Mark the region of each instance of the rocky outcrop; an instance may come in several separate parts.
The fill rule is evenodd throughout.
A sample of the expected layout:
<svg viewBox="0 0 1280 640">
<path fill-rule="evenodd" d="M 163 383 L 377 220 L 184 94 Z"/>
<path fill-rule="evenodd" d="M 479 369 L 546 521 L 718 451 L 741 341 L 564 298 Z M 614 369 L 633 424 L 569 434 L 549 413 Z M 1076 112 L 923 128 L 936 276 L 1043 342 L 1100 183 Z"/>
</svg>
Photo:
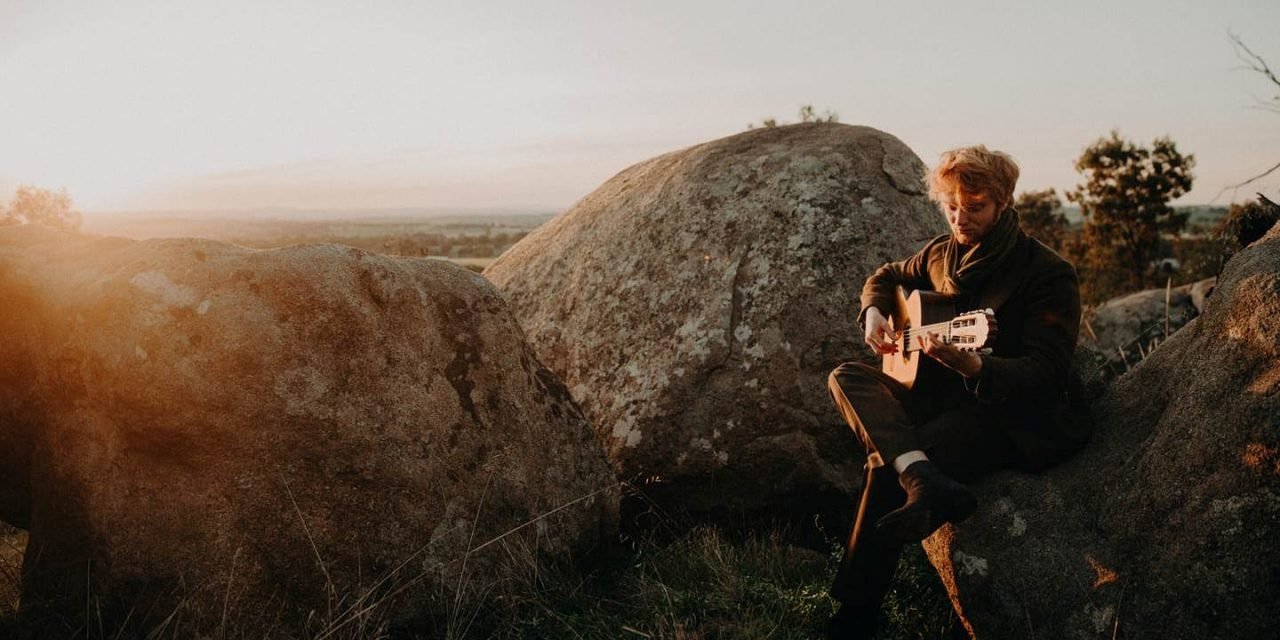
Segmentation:
<svg viewBox="0 0 1280 640">
<path fill-rule="evenodd" d="M 546 559 L 581 554 L 608 538 L 616 523 L 616 483 L 587 421 L 558 378 L 540 364 L 498 292 L 480 276 L 440 260 L 387 258 L 328 244 L 257 252 L 212 241 L 88 239 L 34 227 L 0 228 L 0 433 L 0 519 L 28 529 L 23 609 L 76 619 L 92 601 L 96 626 L 159 617 L 197 625 L 205 614 L 228 612 L 256 638 L 396 621 L 426 623 L 480 594 L 512 585 Z"/>
<path fill-rule="evenodd" d="M 1140 291 L 1106 301 L 1085 315 L 1079 343 L 1098 353 L 1109 362 L 1130 365 L 1141 359 L 1146 353 L 1199 314 L 1216 281 L 1211 278 L 1191 284 L 1168 289 L 1163 288 Z"/>
<path fill-rule="evenodd" d="M 1042 475 L 999 474 L 977 487 L 984 507 L 960 526 L 946 526 L 924 544 L 949 589 L 954 603 L 975 638 L 1259 638 L 1275 636 L 1275 607 L 1280 595 L 1280 453 L 1280 231 L 1279 227 L 1229 261 L 1202 315 L 1177 332 L 1120 379 L 1096 405 L 1097 436 L 1078 457 Z"/>
<path fill-rule="evenodd" d="M 618 473 L 626 480 L 657 480 L 644 490 L 663 507 L 699 513 L 805 509 L 824 501 L 848 505 L 863 459 L 826 392 L 826 375 L 842 361 L 867 356 L 857 324 L 858 295 L 865 278 L 882 263 L 908 255 L 947 227 L 921 185 L 925 166 L 899 139 L 874 129 L 836 124 L 806 124 L 755 130 L 664 155 L 628 168 L 506 252 L 484 272 L 506 295 L 542 360 L 563 378 L 597 430 Z"/>
</svg>

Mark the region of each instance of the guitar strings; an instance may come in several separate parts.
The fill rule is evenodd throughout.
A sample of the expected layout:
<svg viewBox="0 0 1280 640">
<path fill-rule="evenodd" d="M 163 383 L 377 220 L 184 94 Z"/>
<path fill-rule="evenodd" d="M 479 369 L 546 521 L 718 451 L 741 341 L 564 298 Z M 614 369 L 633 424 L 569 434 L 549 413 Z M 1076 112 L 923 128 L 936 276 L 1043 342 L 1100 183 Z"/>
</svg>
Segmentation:
<svg viewBox="0 0 1280 640">
<path fill-rule="evenodd" d="M 952 321 L 946 321 L 915 327 L 909 327 L 905 329 L 901 338 L 895 342 L 900 344 L 905 341 L 906 351 L 910 351 L 921 350 L 915 338 L 924 336 L 931 332 L 939 333 L 944 343 L 953 344 L 950 340 L 951 336 L 949 331 Z"/>
<path fill-rule="evenodd" d="M 906 348 L 907 351 L 919 350 L 920 348 L 916 342 L 915 338 L 924 336 L 931 332 L 939 333 L 944 343 L 953 344 L 950 340 L 951 336 L 949 330 L 951 322 L 949 321 L 916 327 L 909 327 L 905 330 L 901 340 L 907 341 Z"/>
<path fill-rule="evenodd" d="M 950 327 L 950 322 L 943 322 L 911 328 L 907 328 L 903 336 L 909 340 L 918 336 L 922 336 L 930 332 L 940 332 Z M 950 334 L 943 334 L 944 340 Z"/>
</svg>

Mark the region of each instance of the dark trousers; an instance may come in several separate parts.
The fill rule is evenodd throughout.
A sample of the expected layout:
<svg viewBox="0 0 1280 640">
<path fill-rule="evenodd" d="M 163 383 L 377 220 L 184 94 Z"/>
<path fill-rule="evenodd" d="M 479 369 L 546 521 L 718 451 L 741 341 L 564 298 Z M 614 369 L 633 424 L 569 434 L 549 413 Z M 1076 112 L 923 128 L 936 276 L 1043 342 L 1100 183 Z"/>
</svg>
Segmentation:
<svg viewBox="0 0 1280 640">
<path fill-rule="evenodd" d="M 994 422 L 995 416 L 968 393 L 957 375 L 945 373 L 910 389 L 876 369 L 860 363 L 844 363 L 831 373 L 828 381 L 833 400 L 847 423 L 859 438 L 867 454 L 866 471 L 857 516 L 830 594 L 834 599 L 848 606 L 879 608 L 894 576 L 902 545 L 875 529 L 877 520 L 906 502 L 892 465 L 893 459 L 910 450 L 921 450 L 943 471 L 960 482 L 970 482 L 995 470 L 1013 466 L 1017 458 L 1013 444 Z"/>
</svg>

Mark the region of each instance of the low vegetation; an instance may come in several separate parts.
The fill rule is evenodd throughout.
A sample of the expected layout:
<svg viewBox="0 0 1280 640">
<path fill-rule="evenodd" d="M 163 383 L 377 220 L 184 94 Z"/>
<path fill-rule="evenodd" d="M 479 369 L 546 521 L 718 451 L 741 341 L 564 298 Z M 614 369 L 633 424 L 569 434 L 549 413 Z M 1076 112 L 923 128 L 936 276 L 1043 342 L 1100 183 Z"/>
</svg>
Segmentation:
<svg viewBox="0 0 1280 640">
<path fill-rule="evenodd" d="M 758 534 L 732 536 L 719 528 L 703 526 L 667 542 L 645 536 L 618 550 L 598 568 L 585 574 L 573 566 L 529 566 L 520 584 L 487 585 L 462 595 L 445 594 L 449 613 L 428 626 L 427 637 L 532 640 L 573 638 L 611 640 L 622 638 L 684 640 L 752 638 L 803 639 L 822 638 L 825 623 L 836 608 L 826 593 L 838 564 L 843 542 L 829 538 L 827 547 L 818 551 L 791 545 L 785 528 Z M 939 580 L 919 547 L 908 547 L 886 603 L 887 625 L 878 638 L 889 640 L 943 640 L 955 637 L 962 631 Z M 417 629 L 395 628 L 376 609 L 355 618 L 319 615 L 316 623 L 303 630 L 276 629 L 275 634 L 317 640 L 321 638 L 370 639 L 416 634 Z M 152 638 L 202 637 L 224 640 L 248 637 L 235 629 L 236 611 L 228 612 L 230 623 L 212 628 L 191 628 L 179 612 L 146 631 Z M 22 634 L 11 608 L 0 608 L 0 633 Z M 86 637 L 96 640 L 116 637 L 114 630 L 91 628 Z M 529 560 L 513 549 L 513 561 L 528 565 Z M 0 583 L 15 577 L 0 572 Z"/>
<path fill-rule="evenodd" d="M 0 226 L 34 223 L 70 230 L 79 229 L 83 216 L 74 209 L 73 202 L 65 189 L 55 191 L 30 185 L 22 185 L 15 191 L 7 205 L 0 203 Z"/>
<path fill-rule="evenodd" d="M 829 547 L 820 551 L 789 545 L 785 531 L 733 537 L 714 527 L 699 527 L 665 545 L 650 540 L 637 543 L 611 565 L 584 579 L 570 573 L 546 575 L 533 596 L 510 605 L 496 622 L 495 636 L 525 640 L 561 638 L 661 638 L 665 639 L 760 638 L 799 639 L 822 637 L 825 625 L 836 605 L 826 594 L 839 561 L 843 543 L 831 539 Z M 900 568 L 886 605 L 889 623 L 879 638 L 892 639 L 950 638 L 958 625 L 941 584 L 919 548 L 912 546 Z"/>
<path fill-rule="evenodd" d="M 12 617 L 18 609 L 20 576 L 22 559 L 25 546 L 26 535 L 18 530 L 0 522 L 0 620 Z"/>
<path fill-rule="evenodd" d="M 811 104 L 801 105 L 798 111 L 799 123 L 832 123 L 839 122 L 839 115 L 835 112 L 829 109 L 824 110 L 823 114 L 819 114 Z M 747 130 L 758 128 L 773 128 L 784 125 L 789 123 L 779 121 L 776 117 L 768 117 L 763 119 L 758 123 L 748 123 Z"/>
</svg>

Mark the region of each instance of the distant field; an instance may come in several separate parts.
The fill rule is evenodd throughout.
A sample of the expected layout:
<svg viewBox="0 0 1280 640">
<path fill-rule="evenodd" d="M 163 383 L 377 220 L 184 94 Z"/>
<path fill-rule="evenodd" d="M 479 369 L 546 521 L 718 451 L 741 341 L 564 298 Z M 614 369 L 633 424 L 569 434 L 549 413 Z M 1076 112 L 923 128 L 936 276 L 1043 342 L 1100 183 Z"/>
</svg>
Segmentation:
<svg viewBox="0 0 1280 640">
<path fill-rule="evenodd" d="M 266 249 L 300 244 L 329 243 L 343 244 L 382 254 L 446 259 L 480 272 L 511 246 L 555 215 L 505 213 L 441 215 L 403 215 L 375 216 L 356 212 L 346 217 L 331 213 L 309 217 L 296 214 L 279 216 L 240 214 L 214 217 L 188 214 L 102 214 L 86 216 L 83 227 L 87 232 L 140 239 L 175 237 L 194 237 L 218 240 L 253 248 Z M 1176 208 L 1189 213 L 1192 227 L 1213 228 L 1226 213 L 1227 207 L 1197 205 Z M 1071 225 L 1078 226 L 1082 221 L 1078 207 L 1065 207 L 1064 212 Z"/>
<path fill-rule="evenodd" d="M 252 248 L 266 249 L 300 244 L 329 243 L 343 244 L 382 254 L 440 258 L 450 260 L 474 270 L 481 270 L 512 245 L 551 218 L 555 214 L 488 214 L 338 218 L 328 217 L 320 219 L 288 218 L 116 214 L 87 216 L 82 227 L 86 232 L 138 239 L 192 237 L 218 240 Z"/>
<path fill-rule="evenodd" d="M 495 261 L 498 256 L 482 258 L 451 258 L 440 256 L 426 256 L 434 258 L 446 259 L 474 270 L 481 271 Z"/>
<path fill-rule="evenodd" d="M 329 216 L 313 218 L 296 218 L 248 215 L 207 216 L 191 214 L 145 214 L 122 212 L 86 215 L 82 227 L 86 232 L 142 239 L 165 237 L 197 237 L 224 240 L 235 238 L 269 239 L 282 237 L 366 237 L 436 233 L 452 236 L 493 234 L 530 231 L 552 218 L 556 214 L 489 214 L 365 217 L 349 217 Z"/>
<path fill-rule="evenodd" d="M 1176 206 L 1173 208 L 1180 212 L 1190 212 L 1188 223 L 1192 225 L 1213 226 L 1226 214 L 1228 208 L 1224 206 L 1196 205 Z M 1064 215 L 1072 225 L 1080 225 L 1083 221 L 1079 207 L 1071 206 L 1063 208 Z"/>
</svg>

